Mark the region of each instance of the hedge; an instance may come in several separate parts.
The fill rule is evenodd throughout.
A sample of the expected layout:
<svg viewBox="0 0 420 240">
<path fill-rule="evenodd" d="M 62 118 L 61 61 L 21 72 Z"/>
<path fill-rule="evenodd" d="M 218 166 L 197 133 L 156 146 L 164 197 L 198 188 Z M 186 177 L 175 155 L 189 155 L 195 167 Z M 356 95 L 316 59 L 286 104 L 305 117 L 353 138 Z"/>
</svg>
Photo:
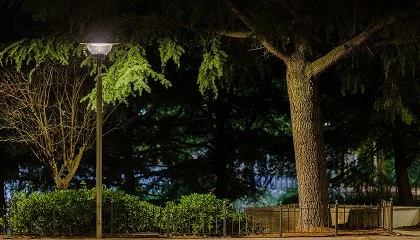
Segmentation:
<svg viewBox="0 0 420 240">
<path fill-rule="evenodd" d="M 153 232 L 166 233 L 168 227 L 171 234 L 176 235 L 192 234 L 197 235 L 222 234 L 224 200 L 217 199 L 213 194 L 194 194 L 182 197 L 178 203 L 168 202 L 164 208 L 142 201 L 139 197 L 126 194 L 122 191 L 105 189 L 103 193 L 103 233 L 126 233 Z M 56 234 L 67 235 L 93 235 L 95 231 L 96 216 L 95 211 L 96 203 L 95 198 L 96 194 L 95 189 L 83 189 L 79 190 L 63 190 L 46 193 L 37 193 L 27 194 L 23 192 L 18 192 L 13 195 L 10 203 L 9 210 L 5 217 L 5 223 L 15 234 L 50 235 Z M 243 221 L 245 217 L 231 208 L 226 207 L 226 223 L 229 228 L 236 221 Z M 169 217 L 166 215 L 169 210 Z"/>
<path fill-rule="evenodd" d="M 6 218 L 8 225 L 15 234 L 33 234 L 42 235 L 54 233 L 67 234 L 92 234 L 95 232 L 96 214 L 96 202 L 95 198 L 96 194 L 95 189 L 83 189 L 81 190 L 64 190 L 45 193 L 33 193 L 29 195 L 23 192 L 15 193 L 12 197 Z M 113 231 L 122 233 L 127 232 L 140 232 L 157 230 L 161 220 L 161 215 L 162 208 L 140 200 L 138 197 L 129 195 L 120 191 L 110 190 L 103 190 L 103 228 L 104 232 L 109 232 Z"/>
</svg>

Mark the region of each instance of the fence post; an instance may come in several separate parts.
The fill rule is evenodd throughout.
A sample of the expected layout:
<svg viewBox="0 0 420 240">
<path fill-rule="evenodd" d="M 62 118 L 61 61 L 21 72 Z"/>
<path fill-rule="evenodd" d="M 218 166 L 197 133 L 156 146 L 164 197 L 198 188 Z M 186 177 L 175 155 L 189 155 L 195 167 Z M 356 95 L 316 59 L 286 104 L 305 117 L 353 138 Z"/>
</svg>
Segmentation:
<svg viewBox="0 0 420 240">
<path fill-rule="evenodd" d="M 359 205 L 357 202 L 356 207 L 356 229 L 359 230 Z"/>
<path fill-rule="evenodd" d="M 335 203 L 335 237 L 339 236 L 338 235 L 338 200 L 336 200 Z"/>
<path fill-rule="evenodd" d="M 238 221 L 239 235 L 241 234 L 241 216 L 242 215 L 238 214 Z"/>
<path fill-rule="evenodd" d="M 385 223 L 386 218 L 385 217 L 386 212 L 385 209 L 385 204 L 384 200 L 381 200 L 381 204 L 382 216 L 382 227 L 385 229 L 386 228 Z"/>
<path fill-rule="evenodd" d="M 57 231 L 57 227 L 56 212 L 56 207 L 53 201 L 52 217 L 53 219 L 52 225 L 53 223 L 53 235 L 56 236 Z"/>
<path fill-rule="evenodd" d="M 370 224 L 369 229 L 373 229 L 374 222 L 373 221 L 373 205 L 371 202 L 370 211 Z"/>
<path fill-rule="evenodd" d="M 376 208 L 377 214 L 377 228 L 380 228 L 381 224 L 380 226 L 380 217 L 381 219 L 380 215 L 381 211 L 380 213 L 380 205 L 381 204 L 377 203 L 377 210 Z"/>
<path fill-rule="evenodd" d="M 390 232 L 392 235 L 393 231 L 393 200 L 391 197 L 390 202 Z"/>
<path fill-rule="evenodd" d="M 289 234 L 290 224 L 290 204 L 288 204 L 287 207 L 287 231 Z M 296 222 L 297 224 L 297 221 Z"/>
<path fill-rule="evenodd" d="M 166 237 L 169 238 L 170 236 L 170 205 L 168 201 L 167 203 L 167 210 L 166 215 L 167 213 L 166 226 Z"/>
<path fill-rule="evenodd" d="M 343 204 L 343 216 L 344 222 L 343 220 L 344 224 L 346 221 L 346 206 L 347 205 Z M 351 229 L 351 222 L 349 221 L 351 221 L 349 218 L 348 222 L 350 223 L 349 226 L 350 226 L 349 229 Z M 344 225 L 343 223 L 343 227 L 344 231 L 346 228 L 345 227 L 345 223 Z"/>
<path fill-rule="evenodd" d="M 363 209 L 363 230 L 366 230 L 366 205 L 364 202 Z"/>
<path fill-rule="evenodd" d="M 247 235 L 249 234 L 248 227 L 248 217 L 247 210 L 248 210 L 246 206 L 245 207 L 245 211 L 244 209 L 245 217 L 245 234 Z"/>
<path fill-rule="evenodd" d="M 111 230 L 111 235 L 115 234 L 114 233 L 114 201 L 115 200 L 111 199 L 110 212 L 110 223 L 111 227 L 110 232 Z"/>
<path fill-rule="evenodd" d="M 225 237 L 227 236 L 226 229 L 226 219 L 227 221 L 226 216 L 226 201 L 223 201 L 223 237 L 227 238 Z"/>
<path fill-rule="evenodd" d="M 218 233 L 218 212 L 217 203 L 215 206 L 215 232 L 217 236 Z"/>
<path fill-rule="evenodd" d="M 279 224 L 280 238 L 282 238 L 282 203 L 280 200 L 280 207 L 279 220 Z"/>
</svg>

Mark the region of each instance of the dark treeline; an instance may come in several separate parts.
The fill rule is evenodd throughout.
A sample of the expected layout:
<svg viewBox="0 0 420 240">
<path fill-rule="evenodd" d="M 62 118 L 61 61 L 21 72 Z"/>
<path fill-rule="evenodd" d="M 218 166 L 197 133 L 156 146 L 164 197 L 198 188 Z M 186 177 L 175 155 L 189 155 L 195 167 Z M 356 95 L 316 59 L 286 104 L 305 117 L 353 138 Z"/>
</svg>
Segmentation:
<svg viewBox="0 0 420 240">
<path fill-rule="evenodd" d="M 252 37 L 241 39 L 247 31 L 235 32 L 235 38 L 219 29 L 244 28 L 236 21 L 245 17 L 232 18 L 229 8 L 215 8 L 211 11 L 202 12 L 211 1 L 200 7 L 190 6 L 187 1 L 106 1 L 77 1 L 60 5 L 51 1 L 1 1 L 1 30 L 0 40 L 2 49 L 23 38 L 69 38 L 76 44 L 83 41 L 102 25 L 108 26 L 111 33 L 120 41 L 142 46 L 153 69 L 163 71 L 165 78 L 173 85 L 167 88 L 154 81 L 146 81 L 152 93 L 129 94 L 123 103 L 109 104 L 108 119 L 104 123 L 104 184 L 157 203 L 177 199 L 184 194 L 213 192 L 219 198 L 237 199 L 246 196 L 258 196 L 266 186 L 261 184 L 261 177 L 296 176 L 295 153 L 289 102 L 290 84 L 286 78 L 290 66 L 282 66 L 264 42 L 262 36 L 268 36 L 275 40 L 273 44 L 287 55 L 302 47 L 305 61 L 313 61 L 348 38 L 354 36 L 383 14 L 392 15 L 392 10 L 413 4 L 409 0 L 399 5 L 392 1 L 382 2 L 374 13 L 368 11 L 372 6 L 344 2 L 340 5 L 322 1 L 335 15 L 330 20 L 320 16 L 315 26 L 315 14 L 321 12 L 321 5 L 299 7 L 284 0 L 277 5 L 269 1 L 255 7 L 251 0 L 230 8 L 246 9 L 256 24 L 245 29 L 252 30 Z M 350 186 L 356 188 L 377 187 L 377 198 L 386 196 L 382 184 L 397 184 L 400 203 L 406 205 L 415 204 L 411 190 L 412 184 L 419 181 L 411 176 L 409 170 L 419 162 L 419 66 L 418 13 L 408 12 L 385 28 L 383 32 L 347 54 L 347 58 L 313 77 L 312 81 L 319 85 L 321 119 L 313 118 L 323 128 L 326 156 L 326 166 L 329 187 Z M 0 189 L 0 206 L 5 204 L 5 189 L 53 190 L 56 185 L 47 164 L 41 162 L 28 145 L 21 142 L 2 141 L 0 148 Z M 84 184 L 92 188 L 95 183 L 95 147 L 86 150 L 69 188 L 79 188 Z M 179 62 L 170 60 L 163 69 L 156 41 L 169 36 L 176 39 L 185 51 Z M 276 27 L 266 19 L 270 16 L 276 21 L 289 24 L 290 28 Z M 395 183 L 391 179 L 385 165 L 391 160 L 395 173 Z M 267 6 L 282 10 L 287 19 L 267 10 Z M 213 62 L 203 65 L 204 54 L 214 57 Z M 204 67 L 207 89 L 200 81 Z M 343 13 L 351 4 L 354 8 L 354 14 Z M 1 135 L 12 136 L 14 131 L 2 130 Z M 108 59 L 105 64 L 108 68 L 114 63 Z M 3 58 L 3 68 L 11 70 Z M 94 81 L 94 75 L 88 75 L 88 81 Z M 354 156 L 358 160 L 350 161 L 348 156 Z M 2 82 L 8 80 L 2 75 Z"/>
</svg>

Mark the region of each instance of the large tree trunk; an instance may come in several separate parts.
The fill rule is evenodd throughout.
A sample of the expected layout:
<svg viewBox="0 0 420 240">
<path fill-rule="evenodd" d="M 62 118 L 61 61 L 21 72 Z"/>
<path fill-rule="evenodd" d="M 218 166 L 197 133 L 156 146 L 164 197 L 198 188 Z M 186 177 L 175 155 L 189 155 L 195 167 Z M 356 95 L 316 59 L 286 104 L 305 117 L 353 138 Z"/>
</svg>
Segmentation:
<svg viewBox="0 0 420 240">
<path fill-rule="evenodd" d="M 414 201 L 409 180 L 408 172 L 408 168 L 411 163 L 410 159 L 408 158 L 406 149 L 405 145 L 406 141 L 405 136 L 402 136 L 403 133 L 399 132 L 404 128 L 400 129 L 395 129 L 393 134 L 394 150 L 394 156 L 396 177 L 399 199 L 402 205 L 407 206 L 414 205 Z"/>
<path fill-rule="evenodd" d="M 326 218 L 328 199 L 325 152 L 323 134 L 323 127 L 321 118 L 320 103 L 318 80 L 312 77 L 306 69 L 306 62 L 302 60 L 293 60 L 287 67 L 287 79 L 288 93 L 290 102 L 292 126 L 298 184 L 299 206 L 302 211 L 300 226 L 304 229 L 309 229 L 326 225 Z"/>
</svg>

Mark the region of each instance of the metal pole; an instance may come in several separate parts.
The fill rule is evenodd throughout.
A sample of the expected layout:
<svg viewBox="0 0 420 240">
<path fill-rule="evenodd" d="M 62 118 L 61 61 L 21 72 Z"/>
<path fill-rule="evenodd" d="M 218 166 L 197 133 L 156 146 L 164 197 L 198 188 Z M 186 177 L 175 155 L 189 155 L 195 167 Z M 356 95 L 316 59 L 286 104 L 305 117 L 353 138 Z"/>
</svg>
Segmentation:
<svg viewBox="0 0 420 240">
<path fill-rule="evenodd" d="M 239 230 L 238 233 L 240 236 L 241 232 L 241 216 L 239 213 L 238 218 L 239 218 L 238 222 L 238 226 Z"/>
<path fill-rule="evenodd" d="M 57 227 L 56 212 L 56 206 L 54 202 L 53 203 L 52 216 L 53 220 L 52 218 L 53 232 L 53 236 L 56 236 L 57 232 Z"/>
<path fill-rule="evenodd" d="M 335 203 L 335 237 L 339 236 L 338 235 L 338 213 L 339 215 L 338 210 L 338 200 L 336 200 Z"/>
<path fill-rule="evenodd" d="M 166 215 L 166 237 L 169 238 L 170 236 L 170 202 L 167 202 Z"/>
<path fill-rule="evenodd" d="M 226 219 L 227 221 L 226 217 L 227 219 L 226 212 L 226 203 L 227 202 L 223 201 L 223 236 L 225 239 L 227 235 L 226 226 Z"/>
<path fill-rule="evenodd" d="M 114 233 L 114 201 L 113 199 L 111 200 L 110 213 L 111 217 L 110 221 L 111 223 L 110 222 L 111 226 L 111 235 L 115 234 Z"/>
<path fill-rule="evenodd" d="M 96 85 L 97 90 L 96 103 L 96 109 L 97 113 L 96 126 L 96 238 L 101 240 L 102 236 L 102 80 L 101 71 L 102 59 L 99 58 L 97 59 L 98 73 Z"/>
<path fill-rule="evenodd" d="M 392 235 L 393 231 L 393 200 L 391 197 L 390 202 L 390 211 L 389 215 L 390 223 L 390 232 Z"/>
<path fill-rule="evenodd" d="M 280 238 L 284 237 L 283 236 L 282 225 L 282 212 L 283 210 L 282 203 L 280 200 L 280 207 L 279 220 L 279 224 Z"/>
<path fill-rule="evenodd" d="M 382 227 L 385 228 L 385 219 L 386 221 L 385 214 L 386 214 L 385 207 L 385 203 L 382 199 L 381 201 L 382 217 Z"/>
<path fill-rule="evenodd" d="M 218 209 L 216 204 L 215 209 L 215 232 L 217 236 L 218 233 Z"/>
</svg>

